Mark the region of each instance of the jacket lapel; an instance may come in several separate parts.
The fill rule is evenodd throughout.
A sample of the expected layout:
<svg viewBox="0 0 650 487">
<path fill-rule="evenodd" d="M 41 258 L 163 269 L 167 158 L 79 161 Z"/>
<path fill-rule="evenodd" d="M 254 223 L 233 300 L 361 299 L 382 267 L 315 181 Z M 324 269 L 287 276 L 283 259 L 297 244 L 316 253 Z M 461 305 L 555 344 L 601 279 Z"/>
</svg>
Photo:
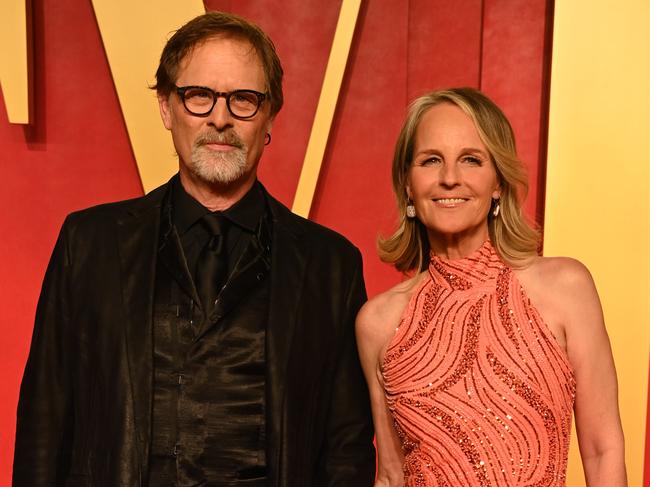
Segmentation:
<svg viewBox="0 0 650 487">
<path fill-rule="evenodd" d="M 267 432 L 269 439 L 267 455 L 268 455 L 269 478 L 274 480 L 282 473 L 278 471 L 284 443 L 285 415 L 285 400 L 287 369 L 294 332 L 297 322 L 299 305 L 310 252 L 308 242 L 301 238 L 303 231 L 299 217 L 293 214 L 285 207 L 266 193 L 273 221 L 272 234 L 269 316 L 266 339 L 267 395 Z"/>
<path fill-rule="evenodd" d="M 151 418 L 153 368 L 152 357 L 152 319 L 154 284 L 161 215 L 161 206 L 168 189 L 168 184 L 135 201 L 124 216 L 117 221 L 118 233 L 117 237 L 122 283 L 122 295 L 124 315 L 124 329 L 130 382 L 133 404 L 134 423 L 141 473 L 146 472 L 148 462 Z"/>
</svg>

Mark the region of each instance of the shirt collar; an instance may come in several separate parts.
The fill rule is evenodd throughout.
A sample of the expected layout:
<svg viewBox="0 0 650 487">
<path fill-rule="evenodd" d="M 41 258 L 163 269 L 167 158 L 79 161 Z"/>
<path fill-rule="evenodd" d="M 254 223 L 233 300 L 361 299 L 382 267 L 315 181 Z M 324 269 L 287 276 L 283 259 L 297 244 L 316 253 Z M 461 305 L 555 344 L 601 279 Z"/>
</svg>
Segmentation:
<svg viewBox="0 0 650 487">
<path fill-rule="evenodd" d="M 222 213 L 229 221 L 251 232 L 256 232 L 259 222 L 265 211 L 265 200 L 260 183 L 256 180 L 250 190 L 238 201 Z M 179 235 L 183 235 L 193 225 L 210 211 L 185 191 L 178 176 L 176 176 L 172 184 L 173 221 Z"/>
</svg>

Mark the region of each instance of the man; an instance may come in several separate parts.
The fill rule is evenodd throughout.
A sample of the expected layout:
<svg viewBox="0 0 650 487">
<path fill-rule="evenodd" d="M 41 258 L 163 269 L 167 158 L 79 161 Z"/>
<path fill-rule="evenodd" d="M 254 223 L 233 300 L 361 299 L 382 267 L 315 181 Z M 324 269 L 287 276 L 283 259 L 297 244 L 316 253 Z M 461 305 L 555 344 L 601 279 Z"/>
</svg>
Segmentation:
<svg viewBox="0 0 650 487">
<path fill-rule="evenodd" d="M 215 12 L 196 17 L 173 35 L 162 52 L 156 87 L 163 124 L 170 130 L 179 158 L 179 175 L 142 198 L 96 207 L 69 215 L 64 224 L 44 280 L 31 347 L 20 394 L 14 467 L 14 486 L 263 486 L 371 486 L 374 473 L 374 452 L 367 392 L 356 354 L 353 321 L 365 296 L 359 251 L 339 235 L 294 215 L 269 195 L 255 177 L 264 146 L 270 142 L 273 119 L 282 106 L 282 69 L 271 41 L 259 28 L 236 16 Z"/>
</svg>

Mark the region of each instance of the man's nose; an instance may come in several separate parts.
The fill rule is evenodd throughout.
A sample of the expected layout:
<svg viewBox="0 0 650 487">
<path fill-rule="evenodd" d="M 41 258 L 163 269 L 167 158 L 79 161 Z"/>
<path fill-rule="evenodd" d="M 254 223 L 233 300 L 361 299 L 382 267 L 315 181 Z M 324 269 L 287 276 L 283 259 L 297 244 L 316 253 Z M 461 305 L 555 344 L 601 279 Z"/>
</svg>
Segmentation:
<svg viewBox="0 0 650 487">
<path fill-rule="evenodd" d="M 232 126 L 233 118 L 227 107 L 227 104 L 225 98 L 219 97 L 216 102 L 211 112 L 208 116 L 210 124 L 214 125 L 216 129 L 221 130 L 227 127 Z"/>
</svg>

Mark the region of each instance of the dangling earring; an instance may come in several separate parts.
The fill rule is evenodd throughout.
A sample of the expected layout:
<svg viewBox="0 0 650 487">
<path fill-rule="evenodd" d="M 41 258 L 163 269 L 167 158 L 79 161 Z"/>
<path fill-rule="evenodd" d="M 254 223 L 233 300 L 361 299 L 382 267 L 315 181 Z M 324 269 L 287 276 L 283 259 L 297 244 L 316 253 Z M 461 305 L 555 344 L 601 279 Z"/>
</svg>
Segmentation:
<svg viewBox="0 0 650 487">
<path fill-rule="evenodd" d="M 271 140 L 271 134 L 266 132 L 264 145 L 267 146 L 270 144 Z"/>
<path fill-rule="evenodd" d="M 406 216 L 409 218 L 415 218 L 416 214 L 416 211 L 414 206 L 411 201 L 409 203 L 406 208 Z"/>
<path fill-rule="evenodd" d="M 494 208 L 493 209 L 492 214 L 494 218 L 498 217 L 498 216 L 500 212 L 500 204 L 499 199 L 495 199 L 494 201 L 493 199 L 494 204 Z"/>
</svg>

